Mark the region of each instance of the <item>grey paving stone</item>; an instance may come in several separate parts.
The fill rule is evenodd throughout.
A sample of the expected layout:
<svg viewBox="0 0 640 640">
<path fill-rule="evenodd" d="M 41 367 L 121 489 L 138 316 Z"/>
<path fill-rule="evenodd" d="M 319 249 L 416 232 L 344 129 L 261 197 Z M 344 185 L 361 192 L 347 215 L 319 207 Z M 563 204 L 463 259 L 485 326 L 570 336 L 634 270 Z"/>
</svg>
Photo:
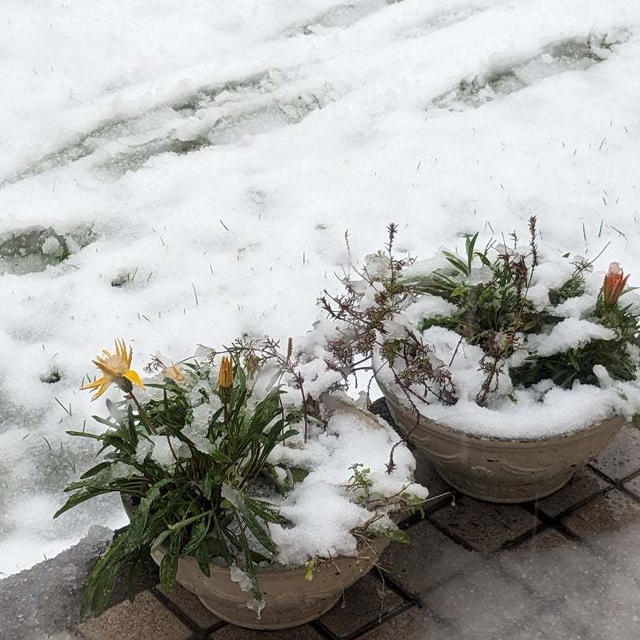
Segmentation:
<svg viewBox="0 0 640 640">
<path fill-rule="evenodd" d="M 179 585 L 177 583 L 172 591 L 163 595 L 170 600 L 191 620 L 201 629 L 208 629 L 221 620 L 205 608 L 196 596 Z"/>
<path fill-rule="evenodd" d="M 640 497 L 640 476 L 636 476 L 636 477 L 627 482 L 623 485 L 625 489 L 637 496 Z"/>
<path fill-rule="evenodd" d="M 538 519 L 521 507 L 514 505 L 505 505 L 486 503 L 467 497 L 457 500 L 457 505 L 444 507 L 429 516 L 432 520 L 463 540 L 473 548 L 479 551 L 490 552 L 497 550 L 506 542 L 514 539 L 541 523 Z"/>
<path fill-rule="evenodd" d="M 636 640 L 640 635 L 640 590 L 637 584 L 629 577 L 613 570 L 609 570 L 602 573 L 596 587 L 589 592 L 581 592 L 579 597 L 571 597 L 566 601 L 563 611 L 568 625 L 572 621 L 585 627 L 594 639 L 601 640 Z"/>
<path fill-rule="evenodd" d="M 433 524 L 427 521 L 423 521 L 406 530 L 411 542 L 410 546 L 396 544 L 390 545 L 380 559 L 381 566 L 386 569 L 411 593 L 422 596 L 426 590 L 454 575 L 481 558 L 481 554 L 468 550 L 454 542 L 437 529 Z"/>
<path fill-rule="evenodd" d="M 137 595 L 133 603 L 125 601 L 109 609 L 97 618 L 89 620 L 78 625 L 77 629 L 86 640 L 159 640 L 188 640 L 192 634 L 191 630 L 186 626 L 155 597 L 148 591 Z"/>
<path fill-rule="evenodd" d="M 461 631 L 452 626 L 436 620 L 427 608 L 414 607 L 386 621 L 378 627 L 361 636 L 361 640 L 461 640 Z"/>
<path fill-rule="evenodd" d="M 597 542 L 599 540 L 606 542 L 606 536 L 629 527 L 637 528 L 640 524 L 640 505 L 631 498 L 617 490 L 612 490 L 597 498 L 561 520 L 570 530 L 583 537 Z"/>
<path fill-rule="evenodd" d="M 625 574 L 635 581 L 636 584 L 640 586 L 640 555 L 638 552 L 638 541 L 640 538 L 640 529 L 636 527 L 623 532 L 615 532 L 603 539 L 598 540 L 597 544 L 593 545 L 594 549 L 594 553 L 599 554 L 606 560 L 610 571 Z"/>
<path fill-rule="evenodd" d="M 500 558 L 508 556 L 510 551 L 519 553 L 533 551 L 541 549 L 550 549 L 566 547 L 569 542 L 568 538 L 552 528 L 546 528 L 533 536 L 522 542 L 516 547 L 501 553 Z"/>
<path fill-rule="evenodd" d="M 608 570 L 607 560 L 593 551 L 589 546 L 571 541 L 553 530 L 546 530 L 520 546 L 500 553 L 497 560 L 504 570 L 537 594 L 538 601 L 550 603 L 561 603 L 570 597 L 579 597 L 583 593 L 588 593 L 597 586 L 600 574 Z"/>
<path fill-rule="evenodd" d="M 427 605 L 438 617 L 450 623 L 467 637 L 477 640 L 495 640 L 504 636 L 507 630 L 520 623 L 530 616 L 531 610 L 539 605 L 525 587 L 507 577 L 496 567 L 489 564 L 473 572 L 465 572 L 444 583 L 429 594 Z"/>
<path fill-rule="evenodd" d="M 620 491 L 614 490 L 595 500 L 564 519 L 563 522 L 573 531 L 584 537 L 594 556 L 601 558 L 607 565 L 607 571 L 603 575 L 626 574 L 640 586 L 640 555 L 638 551 L 638 540 L 640 540 L 640 505 Z"/>
<path fill-rule="evenodd" d="M 567 620 L 564 612 L 559 610 L 549 610 L 536 613 L 527 620 L 513 628 L 506 630 L 501 636 L 497 636 L 494 640 L 596 640 L 589 632 L 583 624 L 572 620 Z"/>
<path fill-rule="evenodd" d="M 611 443 L 593 462 L 593 466 L 610 478 L 614 480 L 620 480 L 639 470 L 640 470 L 640 431 L 637 427 L 630 425 L 624 425 L 621 430 Z"/>
<path fill-rule="evenodd" d="M 256 631 L 228 625 L 209 635 L 210 640 L 321 640 L 323 637 L 319 634 L 310 626 L 299 627 L 292 629 L 266 632 L 264 631 Z"/>
<path fill-rule="evenodd" d="M 406 604 L 404 599 L 374 576 L 375 569 L 345 591 L 343 599 L 330 611 L 321 618 L 321 622 L 336 635 L 344 637 L 369 623 L 377 621 L 385 614 Z"/>
<path fill-rule="evenodd" d="M 554 517 L 559 515 L 584 500 L 607 488 L 612 486 L 587 467 L 577 471 L 569 483 L 564 487 L 552 495 L 537 502 L 536 505 L 539 510 L 547 515 Z"/>
</svg>

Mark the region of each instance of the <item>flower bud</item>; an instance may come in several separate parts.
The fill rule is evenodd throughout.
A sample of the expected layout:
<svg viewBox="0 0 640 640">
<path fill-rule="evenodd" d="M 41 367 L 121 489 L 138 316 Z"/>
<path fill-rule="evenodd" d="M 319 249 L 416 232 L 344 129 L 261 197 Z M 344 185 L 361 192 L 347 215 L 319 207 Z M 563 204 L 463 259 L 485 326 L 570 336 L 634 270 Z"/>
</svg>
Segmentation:
<svg viewBox="0 0 640 640">
<path fill-rule="evenodd" d="M 233 373 L 231 360 L 228 356 L 224 356 L 221 362 L 218 379 L 218 384 L 220 389 L 228 389 L 232 387 L 233 383 Z"/>
<path fill-rule="evenodd" d="M 602 289 L 602 294 L 605 305 L 610 306 L 615 305 L 622 294 L 626 285 L 629 276 L 624 277 L 624 271 L 617 262 L 612 262 L 607 273 L 604 278 Z"/>
</svg>

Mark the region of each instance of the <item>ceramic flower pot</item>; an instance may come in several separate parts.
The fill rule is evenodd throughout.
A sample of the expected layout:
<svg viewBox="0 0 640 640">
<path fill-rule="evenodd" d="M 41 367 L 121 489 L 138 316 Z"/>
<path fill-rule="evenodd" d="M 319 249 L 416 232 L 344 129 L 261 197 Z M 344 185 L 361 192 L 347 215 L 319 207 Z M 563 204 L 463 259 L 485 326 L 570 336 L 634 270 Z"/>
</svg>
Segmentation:
<svg viewBox="0 0 640 640">
<path fill-rule="evenodd" d="M 516 503 L 536 500 L 555 492 L 567 483 L 575 472 L 607 446 L 625 422 L 624 417 L 618 416 L 594 424 L 578 431 L 536 439 L 504 439 L 478 436 L 459 431 L 430 420 L 401 400 L 400 391 L 396 386 L 387 384 L 378 377 L 377 382 L 386 400 L 389 411 L 399 431 L 428 455 L 441 477 L 450 485 L 465 494 L 484 501 L 500 503 Z"/>
</svg>

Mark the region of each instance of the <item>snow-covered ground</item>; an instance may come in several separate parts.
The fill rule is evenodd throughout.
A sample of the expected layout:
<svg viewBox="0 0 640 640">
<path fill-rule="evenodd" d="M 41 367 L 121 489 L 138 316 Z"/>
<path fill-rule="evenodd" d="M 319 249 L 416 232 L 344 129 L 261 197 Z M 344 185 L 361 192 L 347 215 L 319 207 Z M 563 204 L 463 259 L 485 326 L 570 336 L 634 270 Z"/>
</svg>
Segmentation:
<svg viewBox="0 0 640 640">
<path fill-rule="evenodd" d="M 120 336 L 133 342 L 139 367 L 156 350 L 176 359 L 192 354 L 196 343 L 219 344 L 242 332 L 301 335 L 319 314 L 314 299 L 347 259 L 344 236 L 348 229 L 354 256 L 380 247 L 388 221 L 399 223 L 398 248 L 425 257 L 467 232 L 520 229 L 525 236 L 528 215 L 537 214 L 545 242 L 559 250 L 593 257 L 609 242 L 601 266 L 615 259 L 640 279 L 640 199 L 640 3 L 630 0 L 245 0 L 215 4 L 207 0 L 111 0 L 3 0 L 0 9 L 0 309 L 0 573 L 10 574 L 78 541 L 92 522 L 117 527 L 125 521 L 117 501 L 109 498 L 51 521 L 66 482 L 90 463 L 93 452 L 63 434 L 102 409 L 78 388 L 94 354 Z"/>
</svg>

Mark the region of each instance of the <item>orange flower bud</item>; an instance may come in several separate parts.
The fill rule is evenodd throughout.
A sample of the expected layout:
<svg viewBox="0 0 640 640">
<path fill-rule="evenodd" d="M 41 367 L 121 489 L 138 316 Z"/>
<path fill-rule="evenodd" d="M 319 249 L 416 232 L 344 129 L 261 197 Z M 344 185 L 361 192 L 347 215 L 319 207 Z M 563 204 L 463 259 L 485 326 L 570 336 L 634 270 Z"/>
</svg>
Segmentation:
<svg viewBox="0 0 640 640">
<path fill-rule="evenodd" d="M 615 305 L 622 294 L 626 285 L 629 275 L 625 276 L 623 270 L 617 262 L 612 262 L 607 273 L 604 278 L 602 290 L 603 301 L 607 306 L 611 306 Z"/>
<path fill-rule="evenodd" d="M 231 360 L 228 356 L 224 356 L 221 362 L 218 379 L 218 384 L 220 389 L 227 389 L 232 387 L 233 383 L 233 373 Z"/>
</svg>

